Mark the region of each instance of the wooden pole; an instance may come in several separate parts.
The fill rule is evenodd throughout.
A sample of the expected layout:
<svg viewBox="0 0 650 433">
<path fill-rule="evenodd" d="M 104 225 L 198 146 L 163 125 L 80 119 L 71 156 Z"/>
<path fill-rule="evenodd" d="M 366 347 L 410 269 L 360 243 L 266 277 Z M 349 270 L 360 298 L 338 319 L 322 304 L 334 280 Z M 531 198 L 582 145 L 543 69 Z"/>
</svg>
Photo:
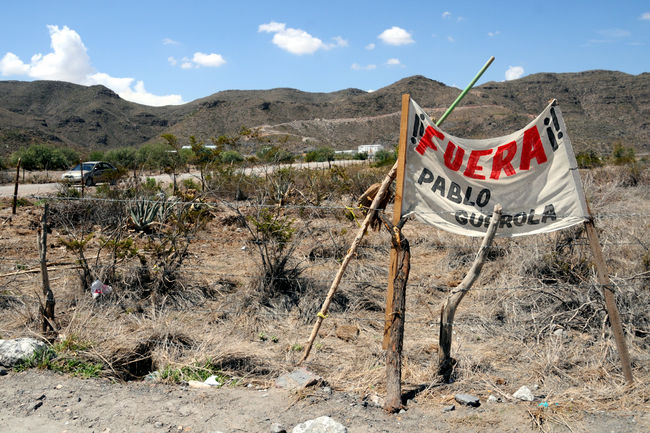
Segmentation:
<svg viewBox="0 0 650 433">
<path fill-rule="evenodd" d="M 55 333 L 56 333 L 55 324 L 55 313 L 54 315 L 55 301 L 54 296 L 50 286 L 46 255 L 47 247 L 47 221 L 49 205 L 46 201 L 44 208 L 40 233 L 38 233 L 38 242 L 40 257 L 40 263 L 42 278 L 43 290 L 43 294 L 46 300 L 45 303 L 45 307 L 41 307 L 41 312 L 43 320 L 42 329 L 44 335 L 48 333 L 48 329 Z"/>
<path fill-rule="evenodd" d="M 394 261 L 391 265 L 391 274 L 395 277 L 388 282 L 392 289 L 390 303 L 392 310 L 387 314 L 390 318 L 390 327 L 387 334 L 389 338 L 386 350 L 386 395 L 384 408 L 387 412 L 392 413 L 399 411 L 402 407 L 401 378 L 402 354 L 405 316 L 406 290 L 410 268 L 410 247 L 408 241 L 401 231 L 402 227 L 406 220 L 402 218 L 396 226 L 392 224 L 382 215 L 380 215 L 391 236 L 392 249 L 396 252 Z"/>
<path fill-rule="evenodd" d="M 19 184 L 20 172 L 21 158 L 19 158 L 17 163 L 16 170 L 15 185 L 13 198 L 12 211 L 12 215 L 16 215 L 17 200 L 18 194 L 18 188 Z"/>
<path fill-rule="evenodd" d="M 85 184 L 83 166 L 83 162 L 81 159 L 79 163 L 80 164 L 81 182 L 81 197 L 83 200 L 84 196 L 84 192 Z"/>
<path fill-rule="evenodd" d="M 621 362 L 624 375 L 627 383 L 631 384 L 634 382 L 629 354 L 625 339 L 624 333 L 616 304 L 615 295 L 608 275 L 605 261 L 603 255 L 593 219 L 590 214 L 590 219 L 584 223 L 597 272 L 598 281 L 602 288 L 607 311 Z"/>
<path fill-rule="evenodd" d="M 499 221 L 501 216 L 502 208 L 500 204 L 496 204 L 494 208 L 488 229 L 471 268 L 460 284 L 452 290 L 441 310 L 440 324 L 439 345 L 438 353 L 439 357 L 438 371 L 447 383 L 450 379 L 454 364 L 451 354 L 451 348 L 453 329 L 453 322 L 456 310 L 460 302 L 470 289 L 480 274 L 488 250 L 496 233 Z"/>
<path fill-rule="evenodd" d="M 406 158 L 409 108 L 410 94 L 403 94 L 402 99 L 400 130 L 396 176 L 396 191 L 394 200 L 393 215 L 392 221 L 394 225 L 398 224 L 401 218 L 403 189 L 404 189 L 404 174 L 406 162 Z M 398 247 L 393 243 L 390 254 L 390 262 L 388 284 L 386 298 L 384 337 L 382 346 L 385 351 L 388 347 L 390 336 L 390 330 L 392 326 L 392 322 L 395 317 L 393 313 L 394 281 L 398 270 Z"/>
</svg>

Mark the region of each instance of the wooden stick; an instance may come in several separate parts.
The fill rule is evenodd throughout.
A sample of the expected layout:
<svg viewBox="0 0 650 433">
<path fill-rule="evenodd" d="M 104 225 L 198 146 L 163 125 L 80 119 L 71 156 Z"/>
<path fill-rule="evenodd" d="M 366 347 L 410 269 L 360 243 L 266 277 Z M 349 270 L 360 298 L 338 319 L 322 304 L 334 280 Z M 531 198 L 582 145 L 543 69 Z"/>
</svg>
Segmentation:
<svg viewBox="0 0 650 433">
<path fill-rule="evenodd" d="M 602 287 L 604 297 L 607 311 L 621 362 L 624 375 L 628 384 L 633 384 L 634 380 L 631 365 L 630 358 L 625 339 L 624 333 L 616 304 L 615 296 L 611 286 L 611 282 L 608 275 L 605 262 L 593 219 L 589 219 L 585 224 L 586 231 L 594 259 L 599 283 Z"/>
<path fill-rule="evenodd" d="M 12 209 L 12 215 L 16 215 L 17 200 L 20 172 L 21 158 L 19 158 L 17 163 L 16 170 L 15 184 L 13 200 Z"/>
<path fill-rule="evenodd" d="M 306 344 L 304 354 L 298 365 L 305 361 L 309 355 L 315 339 L 322 323 L 327 314 L 328 308 L 339 285 L 342 277 L 350 261 L 354 255 L 374 216 L 379 204 L 384 197 L 396 175 L 397 167 L 396 163 L 391 169 L 384 179 L 378 192 L 372 203 L 368 212 L 359 230 L 340 266 L 339 270 L 334 279 L 324 302 L 319 312 L 311 334 L 309 340 Z"/>
<path fill-rule="evenodd" d="M 406 290 L 410 268 L 410 247 L 408 241 L 401 231 L 402 227 L 406 220 L 402 218 L 397 225 L 392 225 L 382 214 L 381 218 L 391 235 L 392 246 L 396 253 L 395 261 L 391 265 L 391 274 L 395 278 L 388 284 L 392 287 L 390 304 L 392 309 L 389 313 L 390 317 L 390 327 L 388 331 L 389 338 L 386 350 L 386 396 L 384 408 L 387 412 L 392 413 L 396 412 L 403 408 L 401 391 L 402 353 L 405 316 Z"/>
<path fill-rule="evenodd" d="M 480 274 L 482 267 L 484 263 L 487 251 L 491 244 L 496 232 L 501 215 L 502 209 L 501 204 L 496 204 L 494 208 L 488 229 L 471 268 L 460 284 L 460 285 L 453 289 L 441 309 L 439 343 L 439 348 L 438 353 L 439 357 L 438 372 L 443 376 L 444 380 L 448 382 L 453 371 L 453 360 L 451 356 L 451 348 L 453 328 L 453 322 L 456 310 L 460 302 L 470 289 Z"/>
<path fill-rule="evenodd" d="M 43 294 L 46 300 L 45 307 L 41 307 L 41 313 L 43 318 L 42 331 L 45 336 L 48 332 L 48 329 L 56 334 L 55 324 L 54 326 L 55 318 L 54 309 L 55 305 L 55 301 L 53 293 L 50 286 L 46 255 L 47 247 L 47 221 L 49 205 L 46 201 L 44 208 L 40 233 L 37 234 L 38 244 L 40 256 L 40 263 L 43 287 Z"/>
</svg>

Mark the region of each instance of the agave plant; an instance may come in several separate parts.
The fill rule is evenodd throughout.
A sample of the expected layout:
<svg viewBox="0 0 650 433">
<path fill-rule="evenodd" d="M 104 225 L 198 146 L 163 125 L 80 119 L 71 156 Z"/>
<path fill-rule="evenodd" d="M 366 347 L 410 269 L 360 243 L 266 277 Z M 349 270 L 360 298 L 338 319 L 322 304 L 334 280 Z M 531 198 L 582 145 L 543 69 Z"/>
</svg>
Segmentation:
<svg viewBox="0 0 650 433">
<path fill-rule="evenodd" d="M 129 210 L 131 220 L 137 231 L 148 231 L 153 223 L 160 215 L 161 208 L 163 207 L 163 201 L 160 200 L 154 201 L 142 198 L 133 202 Z"/>
</svg>

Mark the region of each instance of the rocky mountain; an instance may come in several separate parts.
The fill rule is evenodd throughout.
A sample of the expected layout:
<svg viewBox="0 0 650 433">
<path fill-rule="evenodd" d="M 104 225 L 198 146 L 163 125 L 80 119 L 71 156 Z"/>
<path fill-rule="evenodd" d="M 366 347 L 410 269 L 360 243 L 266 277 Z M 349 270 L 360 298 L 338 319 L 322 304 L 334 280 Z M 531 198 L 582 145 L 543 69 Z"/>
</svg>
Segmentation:
<svg viewBox="0 0 650 433">
<path fill-rule="evenodd" d="M 328 93 L 312 93 L 286 88 L 244 91 L 236 90 L 222 91 L 180 106 L 150 107 L 125 101 L 104 86 L 86 87 L 63 82 L 43 81 L 28 82 L 0 81 L 0 153 L 5 154 L 34 142 L 60 144 L 82 149 L 105 149 L 138 144 L 159 139 L 161 133 L 174 133 L 183 144 L 191 134 L 207 142 L 212 137 L 237 133 L 242 125 L 258 130 L 258 136 L 249 143 L 278 142 L 296 151 L 323 144 L 342 149 L 373 143 L 395 144 L 398 137 L 401 94 L 408 93 L 434 117 L 439 117 L 461 91 L 422 76 L 412 76 L 371 93 L 354 88 Z M 607 153 L 616 140 L 644 151 L 650 150 L 650 73 L 634 75 L 611 71 L 588 71 L 579 73 L 537 74 L 506 82 L 489 82 L 473 89 L 442 127 L 453 135 L 476 138 L 503 135 L 522 127 L 539 113 L 553 97 L 558 100 L 574 145 L 578 150 L 591 149 Z"/>
</svg>

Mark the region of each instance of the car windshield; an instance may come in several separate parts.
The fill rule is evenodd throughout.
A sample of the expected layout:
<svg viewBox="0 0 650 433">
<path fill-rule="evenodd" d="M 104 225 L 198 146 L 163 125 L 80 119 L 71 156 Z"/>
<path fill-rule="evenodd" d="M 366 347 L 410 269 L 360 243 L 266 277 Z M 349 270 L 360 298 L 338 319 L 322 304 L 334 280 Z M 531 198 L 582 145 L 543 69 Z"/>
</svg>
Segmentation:
<svg viewBox="0 0 650 433">
<path fill-rule="evenodd" d="M 95 164 L 89 163 L 83 163 L 83 171 L 91 171 L 93 168 Z M 80 171 L 81 169 L 81 164 L 77 164 L 74 168 L 71 169 L 71 171 Z"/>
</svg>

